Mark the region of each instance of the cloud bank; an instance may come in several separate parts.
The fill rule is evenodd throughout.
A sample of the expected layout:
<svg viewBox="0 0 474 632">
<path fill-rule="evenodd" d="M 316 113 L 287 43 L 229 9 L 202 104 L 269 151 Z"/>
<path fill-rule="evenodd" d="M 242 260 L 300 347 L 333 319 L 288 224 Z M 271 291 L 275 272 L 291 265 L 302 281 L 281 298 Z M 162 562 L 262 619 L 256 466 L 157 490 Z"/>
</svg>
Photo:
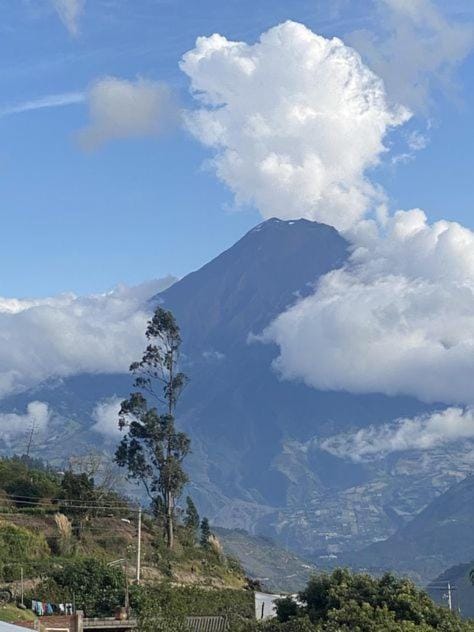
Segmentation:
<svg viewBox="0 0 474 632">
<path fill-rule="evenodd" d="M 146 322 L 150 312 L 145 302 L 156 293 L 168 287 L 175 280 L 172 276 L 131 288 L 120 286 L 108 293 L 83 297 L 70 294 L 38 300 L 0 299 L 0 398 L 12 393 L 23 391 L 51 377 L 64 377 L 81 373 L 110 373 L 127 371 L 130 362 L 142 351 Z"/>
<path fill-rule="evenodd" d="M 52 0 L 52 3 L 59 17 L 71 35 L 77 37 L 79 33 L 79 21 L 85 6 L 85 0 Z"/>
<path fill-rule="evenodd" d="M 7 445 L 14 439 L 23 435 L 26 435 L 34 429 L 35 433 L 44 433 L 52 415 L 46 403 L 37 401 L 33 401 L 28 404 L 27 409 L 25 414 L 9 413 L 0 413 L 0 434 L 1 438 Z"/>
<path fill-rule="evenodd" d="M 435 402 L 473 404 L 474 354 L 474 233 L 456 223 L 441 221 L 430 225 L 420 210 L 396 213 L 383 231 L 372 222 L 361 223 L 351 236 L 356 248 L 348 265 L 323 277 L 312 295 L 300 301 L 276 318 L 264 332 L 262 339 L 279 345 L 279 354 L 274 366 L 283 378 L 302 380 L 312 387 L 324 390 L 344 390 L 355 393 L 376 393 L 413 395 L 426 402 Z"/>
<path fill-rule="evenodd" d="M 409 118 L 408 110 L 389 106 L 382 81 L 363 64 L 358 53 L 336 38 L 330 40 L 315 34 L 301 24 L 288 21 L 262 34 L 258 42 L 252 45 L 230 41 L 220 35 L 198 38 L 195 48 L 184 55 L 180 67 L 191 80 L 191 91 L 201 107 L 184 115 L 186 125 L 195 137 L 215 152 L 211 163 L 217 175 L 234 193 L 237 204 L 254 204 L 265 218 L 276 216 L 283 219 L 303 217 L 328 223 L 343 230 L 352 226 L 368 212 L 384 202 L 383 192 L 368 178 L 367 171 L 377 164 L 385 150 L 384 139 L 390 129 L 401 124 Z"/>
<path fill-rule="evenodd" d="M 82 147 L 89 150 L 94 149 L 111 140 L 152 136 L 160 134 L 175 124 L 178 116 L 177 109 L 170 90 L 165 84 L 140 78 L 135 81 L 129 81 L 113 77 L 105 77 L 93 84 L 87 95 L 87 101 L 91 120 L 87 127 L 79 132 L 78 139 Z"/>
<path fill-rule="evenodd" d="M 380 459 L 393 452 L 413 450 L 429 450 L 456 441 L 468 439 L 474 439 L 474 413 L 473 409 L 447 408 L 446 410 L 429 415 L 398 420 L 394 423 L 368 427 L 351 434 L 343 434 L 328 438 L 319 443 L 320 448 L 336 456 L 358 462 L 374 459 Z"/>
</svg>

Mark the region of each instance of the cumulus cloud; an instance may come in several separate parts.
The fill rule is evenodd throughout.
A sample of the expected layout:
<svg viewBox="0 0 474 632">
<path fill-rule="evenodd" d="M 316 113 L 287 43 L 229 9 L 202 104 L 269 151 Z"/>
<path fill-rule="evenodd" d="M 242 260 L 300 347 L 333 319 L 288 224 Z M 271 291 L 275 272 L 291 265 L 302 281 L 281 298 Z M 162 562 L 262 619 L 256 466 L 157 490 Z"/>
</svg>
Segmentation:
<svg viewBox="0 0 474 632">
<path fill-rule="evenodd" d="M 456 21 L 445 16 L 432 0 L 378 0 L 381 29 L 377 34 L 364 30 L 358 31 L 349 36 L 348 40 L 362 55 L 372 69 L 384 80 L 389 96 L 394 102 L 404 104 L 413 110 L 425 112 L 430 104 L 431 94 L 434 89 L 443 89 L 452 94 L 455 89 L 457 68 L 472 50 L 474 43 L 474 29 L 472 24 Z"/>
<path fill-rule="evenodd" d="M 304 380 L 310 386 L 325 390 L 344 390 L 356 393 L 380 392 L 390 395 L 407 394 L 428 402 L 473 404 L 474 400 L 472 385 L 474 378 L 474 233 L 456 223 L 443 221 L 430 225 L 421 210 L 398 212 L 390 219 L 384 233 L 372 222 L 361 223 L 351 236 L 355 249 L 348 265 L 323 277 L 313 294 L 295 304 L 279 316 L 265 331 L 262 340 L 279 345 L 279 355 L 274 365 L 283 378 Z"/>
<path fill-rule="evenodd" d="M 87 99 L 91 120 L 87 127 L 80 131 L 78 137 L 81 146 L 86 149 L 93 149 L 111 140 L 152 136 L 162 133 L 174 125 L 179 115 L 170 90 L 165 84 L 140 78 L 135 81 L 130 81 L 114 77 L 105 77 L 93 84 L 87 94 Z"/>
<path fill-rule="evenodd" d="M 79 21 L 85 6 L 85 0 L 52 0 L 53 5 L 62 22 L 69 32 L 69 33 L 75 37 L 79 34 Z"/>
<path fill-rule="evenodd" d="M 423 416 L 401 419 L 393 423 L 363 428 L 354 433 L 337 435 L 323 440 L 318 443 L 320 448 L 336 456 L 358 462 L 366 460 L 379 459 L 393 452 L 412 450 L 429 450 L 443 445 L 461 440 L 474 438 L 474 413 L 473 409 L 447 408 L 446 410 Z"/>
<path fill-rule="evenodd" d="M 36 433 L 44 433 L 52 416 L 47 404 L 39 401 L 33 401 L 28 404 L 27 409 L 25 414 L 11 413 L 0 413 L 0 434 L 1 440 L 8 444 L 14 439 L 26 435 L 33 430 Z"/>
<path fill-rule="evenodd" d="M 118 426 L 118 419 L 122 398 L 114 397 L 98 402 L 92 413 L 92 417 L 95 423 L 91 429 L 101 434 L 106 438 L 112 440 L 118 439 L 122 434 Z"/>
<path fill-rule="evenodd" d="M 64 377 L 76 374 L 101 372 L 110 373 L 126 371 L 130 363 L 142 349 L 146 321 L 149 316 L 148 299 L 171 284 L 175 280 L 172 276 L 133 287 L 120 286 L 108 293 L 83 297 L 67 294 L 39 300 L 0 299 L 0 397 L 15 392 L 20 392 L 51 377 Z"/>
<path fill-rule="evenodd" d="M 367 177 L 367 170 L 377 164 L 385 150 L 384 139 L 388 131 L 406 121 L 409 116 L 408 110 L 389 106 L 382 81 L 363 64 L 358 53 L 336 38 L 328 39 L 317 35 L 301 24 L 288 21 L 262 34 L 259 41 L 253 45 L 231 41 L 218 34 L 198 38 L 195 48 L 184 55 L 180 67 L 190 77 L 192 93 L 201 107 L 185 114 L 185 123 L 194 136 L 215 152 L 211 163 L 218 176 L 234 192 L 237 204 L 253 203 L 265 218 L 274 216 L 286 219 L 303 217 L 329 223 L 340 229 L 347 229 L 384 200 L 383 192 Z"/>
</svg>

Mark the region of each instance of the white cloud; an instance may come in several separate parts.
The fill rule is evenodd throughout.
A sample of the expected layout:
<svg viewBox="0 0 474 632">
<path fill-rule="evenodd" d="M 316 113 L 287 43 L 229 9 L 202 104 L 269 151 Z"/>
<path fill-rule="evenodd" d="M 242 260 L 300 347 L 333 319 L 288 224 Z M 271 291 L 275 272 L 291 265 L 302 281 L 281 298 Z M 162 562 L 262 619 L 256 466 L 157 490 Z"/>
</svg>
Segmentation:
<svg viewBox="0 0 474 632">
<path fill-rule="evenodd" d="M 377 35 L 366 30 L 354 32 L 348 39 L 367 61 L 369 65 L 384 81 L 389 95 L 394 102 L 403 104 L 416 111 L 425 111 L 429 106 L 433 89 L 443 89 L 452 95 L 455 90 L 455 77 L 456 69 L 472 50 L 474 43 L 474 30 L 472 24 L 458 22 L 445 16 L 432 0 L 377 0 L 379 11 L 381 32 Z"/>
<path fill-rule="evenodd" d="M 190 78 L 192 92 L 202 107 L 185 115 L 186 126 L 201 142 L 215 150 L 212 164 L 218 176 L 234 192 L 237 204 L 253 203 L 265 218 L 274 216 L 286 219 L 303 217 L 328 223 L 345 230 L 385 199 L 383 192 L 367 178 L 367 170 L 378 163 L 385 149 L 383 141 L 390 128 L 401 124 L 409 117 L 408 111 L 388 106 L 382 81 L 362 63 L 358 53 L 336 38 L 330 40 L 313 33 L 303 25 L 289 21 L 262 34 L 260 40 L 253 45 L 230 41 L 220 35 L 198 38 L 195 48 L 184 55 L 180 67 Z"/>
<path fill-rule="evenodd" d="M 114 397 L 98 402 L 92 414 L 92 417 L 95 423 L 91 429 L 103 435 L 108 439 L 118 439 L 122 434 L 118 426 L 118 418 L 122 400 L 123 398 Z"/>
<path fill-rule="evenodd" d="M 52 3 L 61 20 L 71 35 L 75 37 L 79 34 L 79 21 L 85 6 L 85 0 L 52 0 Z"/>
<path fill-rule="evenodd" d="M 373 222 L 361 223 L 351 236 L 356 248 L 348 265 L 323 277 L 314 294 L 300 301 L 278 317 L 263 334 L 263 340 L 279 345 L 279 356 L 274 364 L 284 379 L 303 379 L 308 385 L 325 390 L 344 390 L 356 393 L 378 392 L 390 395 L 403 394 L 413 395 L 427 402 L 474 404 L 474 233 L 458 224 L 442 221 L 429 226 L 422 211 L 415 210 L 408 212 L 400 212 L 388 221 L 385 233 L 381 234 Z"/>
<path fill-rule="evenodd" d="M 418 131 L 413 131 L 408 137 L 407 143 L 410 150 L 415 151 L 419 151 L 427 147 L 429 140 L 427 136 L 423 134 Z"/>
<path fill-rule="evenodd" d="M 149 315 L 148 299 L 171 284 L 175 279 L 168 277 L 131 288 L 120 286 L 106 294 L 78 297 L 72 294 L 37 300 L 0 299 L 0 397 L 15 392 L 20 392 L 51 377 L 64 377 L 76 374 L 102 372 L 110 373 L 127 371 L 130 363 L 142 351 L 146 322 Z"/>
<path fill-rule="evenodd" d="M 8 444 L 14 439 L 23 435 L 27 437 L 33 430 L 35 434 L 45 432 L 52 415 L 46 403 L 37 401 L 33 401 L 28 404 L 26 414 L 10 413 L 0 413 L 0 436 L 2 440 Z"/>
<path fill-rule="evenodd" d="M 354 433 L 337 435 L 323 440 L 318 443 L 320 448 L 338 457 L 359 461 L 382 458 L 390 453 L 411 450 L 430 450 L 446 444 L 461 440 L 474 438 L 474 409 L 448 408 L 445 410 L 428 415 L 401 419 L 393 423 L 363 428 Z"/>
<path fill-rule="evenodd" d="M 202 353 L 203 358 L 208 361 L 211 362 L 222 362 L 225 358 L 225 354 L 216 350 L 207 350 Z"/>
<path fill-rule="evenodd" d="M 62 107 L 76 104 L 84 102 L 85 98 L 84 94 L 80 92 L 70 92 L 68 93 L 49 95 L 21 102 L 0 108 L 0 117 L 41 109 L 49 108 Z"/>
<path fill-rule="evenodd" d="M 178 113 L 170 90 L 165 84 L 140 78 L 135 81 L 129 81 L 113 77 L 106 77 L 99 80 L 90 87 L 87 97 L 91 121 L 79 134 L 79 142 L 86 149 L 93 149 L 111 140 L 129 138 L 151 136 L 162 133 L 176 124 Z"/>
</svg>

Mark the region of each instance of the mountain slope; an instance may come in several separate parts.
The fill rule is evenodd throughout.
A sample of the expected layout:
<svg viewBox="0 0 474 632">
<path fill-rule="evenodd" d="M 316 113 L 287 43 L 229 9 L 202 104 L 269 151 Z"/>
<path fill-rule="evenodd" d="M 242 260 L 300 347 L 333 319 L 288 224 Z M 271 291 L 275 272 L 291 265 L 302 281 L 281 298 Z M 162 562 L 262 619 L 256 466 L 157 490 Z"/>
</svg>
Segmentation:
<svg viewBox="0 0 474 632">
<path fill-rule="evenodd" d="M 256 227 L 220 256 L 147 302 L 150 309 L 158 303 L 174 311 L 183 333 L 183 368 L 191 379 L 180 403 L 178 423 L 191 434 L 193 451 L 186 463 L 192 480 L 191 491 L 201 510 L 218 526 L 243 528 L 254 534 L 268 535 L 321 564 L 330 563 L 344 551 L 362 547 L 391 534 L 465 473 L 470 467 L 470 443 L 425 453 L 399 453 L 361 464 L 338 458 L 321 449 L 320 441 L 323 437 L 422 413 L 432 408 L 412 398 L 316 391 L 299 382 L 282 381 L 271 366 L 279 350 L 254 338 L 289 304 L 308 294 L 324 273 L 343 265 L 348 255 L 348 244 L 332 227 L 304 220 L 292 221 L 269 220 Z M 84 375 L 49 383 L 0 402 L 2 411 L 23 411 L 31 400 L 47 402 L 55 413 L 47 435 L 36 436 L 32 454 L 62 463 L 71 452 L 84 452 L 92 448 L 113 451 L 115 438 L 97 434 L 92 413 L 97 403 L 113 396 L 123 397 L 130 391 L 130 378 L 125 375 Z M 25 451 L 27 429 L 23 438 L 3 450 Z"/>
<path fill-rule="evenodd" d="M 300 558 L 289 551 L 284 549 L 271 539 L 259 536 L 253 536 L 242 530 L 233 530 L 217 528 L 215 532 L 223 546 L 225 553 L 239 559 L 248 576 L 259 580 L 264 589 L 275 593 L 288 592 L 296 592 L 304 588 L 311 575 L 317 571 L 316 567 L 305 562 Z"/>
<path fill-rule="evenodd" d="M 403 415 L 410 416 L 426 410 L 426 406 L 411 398 L 327 392 L 319 392 L 300 383 L 281 381 L 271 367 L 278 350 L 274 346 L 249 341 L 249 336 L 259 333 L 275 316 L 300 297 L 309 294 L 321 276 L 344 263 L 348 253 L 348 244 L 332 227 L 304 220 L 286 222 L 274 219 L 259 225 L 219 257 L 153 299 L 173 311 L 182 329 L 190 384 L 181 403 L 181 422 L 193 437 L 194 453 L 189 462 L 195 486 L 193 491 L 204 511 L 213 517 L 216 523 L 226 527 L 240 526 L 253 532 L 277 535 L 283 542 L 296 541 L 302 553 L 326 554 L 328 545 L 338 551 L 350 537 L 365 544 L 379 532 L 391 532 L 397 524 L 384 508 L 372 513 L 369 509 L 380 490 L 366 489 L 367 501 L 361 499 L 360 485 L 370 484 L 374 468 L 343 461 L 319 450 L 314 439 L 363 425 L 380 423 Z M 347 516 L 346 524 L 332 539 L 341 511 L 341 503 Z M 390 483 L 383 482 L 388 492 L 383 504 L 390 504 L 394 492 Z M 417 511 L 426 497 L 413 501 Z M 319 509 L 322 502 L 329 506 L 322 515 Z M 345 498 L 346 489 L 356 489 Z"/>
<path fill-rule="evenodd" d="M 474 568 L 474 561 L 456 565 L 451 567 L 442 573 L 426 586 L 427 591 L 434 601 L 446 605 L 447 601 L 447 594 L 448 582 L 451 584 L 452 592 L 453 608 L 461 613 L 464 618 L 474 618 L 474 587 L 470 579 L 470 573 Z"/>
<path fill-rule="evenodd" d="M 474 541 L 472 534 L 474 519 L 474 476 L 471 475 L 449 489 L 433 501 L 411 521 L 387 540 L 375 543 L 357 554 L 354 559 L 358 564 L 369 567 L 390 568 L 404 572 L 417 568 L 421 580 L 426 581 L 434 577 L 449 566 L 461 563 L 467 559 L 474 559 Z"/>
<path fill-rule="evenodd" d="M 348 243 L 330 226 L 304 220 L 286 222 L 276 219 L 271 219 L 254 228 L 233 246 L 196 272 L 190 274 L 157 296 L 156 300 L 173 309 L 183 332 L 186 350 L 191 353 L 218 350 L 222 347 L 227 351 L 245 343 L 250 332 L 258 333 L 279 313 L 296 300 L 297 295 L 304 296 L 311 292 L 312 286 L 320 276 L 342 265 L 347 257 Z"/>
</svg>

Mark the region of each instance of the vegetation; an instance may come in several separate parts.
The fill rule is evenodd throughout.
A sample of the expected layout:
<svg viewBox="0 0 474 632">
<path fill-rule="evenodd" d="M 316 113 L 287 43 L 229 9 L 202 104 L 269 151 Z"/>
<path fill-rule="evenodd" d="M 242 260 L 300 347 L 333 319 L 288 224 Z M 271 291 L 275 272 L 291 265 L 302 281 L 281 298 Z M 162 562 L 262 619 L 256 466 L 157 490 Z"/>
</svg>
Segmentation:
<svg viewBox="0 0 474 632">
<path fill-rule="evenodd" d="M 0 460 L 0 471 L 5 472 L 5 480 L 15 490 L 24 479 L 39 481 L 45 491 L 45 497 L 38 496 L 33 505 L 17 507 L 15 499 L 5 492 L 0 521 L 0 587 L 8 588 L 15 600 L 0 612 L 0 616 L 21 619 L 14 604 L 20 595 L 20 569 L 22 569 L 27 587 L 25 598 L 57 602 L 74 601 L 89 615 L 113 615 L 115 607 L 125 603 L 125 577 L 127 577 L 133 599 L 137 599 L 137 588 L 132 586 L 135 575 L 137 532 L 136 514 L 132 505 L 127 512 L 127 500 L 96 486 L 91 476 L 73 472 L 59 473 L 40 465 L 38 470 L 16 458 Z M 169 591 L 171 583 L 188 585 L 197 591 L 195 599 L 203 602 L 198 611 L 205 611 L 210 589 L 213 593 L 212 604 L 217 605 L 221 599 L 213 595 L 226 587 L 238 604 L 241 593 L 248 599 L 248 593 L 243 591 L 246 582 L 242 567 L 234 560 L 227 558 L 217 546 L 202 547 L 199 543 L 199 516 L 191 499 L 182 515 L 183 522 L 176 521 L 174 528 L 174 549 L 168 548 L 162 527 L 152 515 L 144 512 L 142 530 L 142 585 L 140 589 L 146 596 L 147 590 L 163 592 L 162 585 Z"/>
<path fill-rule="evenodd" d="M 141 621 L 144 622 L 143 629 L 158 630 L 178 630 L 182 632 L 186 629 L 184 625 L 185 617 L 190 615 L 197 616 L 225 616 L 236 626 L 241 622 L 250 621 L 254 616 L 254 598 L 251 592 L 228 589 L 214 590 L 210 599 L 209 589 L 187 586 L 178 587 L 167 584 L 162 584 L 154 588 L 145 590 L 135 589 L 132 593 L 132 603 Z M 177 628 L 171 626 L 179 623 Z M 165 627 L 166 622 L 170 627 Z"/>
<path fill-rule="evenodd" d="M 210 542 L 211 532 L 209 523 L 208 518 L 204 517 L 201 522 L 200 528 L 201 532 L 200 542 L 203 547 L 208 547 Z"/>
<path fill-rule="evenodd" d="M 44 465 L 42 461 L 32 459 L 28 457 L 14 457 L 0 460 L 0 495 L 3 507 L 10 505 L 24 508 L 38 506 L 39 500 L 57 498 L 60 492 L 60 481 L 56 472 Z"/>
<path fill-rule="evenodd" d="M 36 598 L 42 601 L 52 601 L 56 603 L 75 602 L 77 608 L 81 608 L 87 616 L 110 616 L 115 607 L 124 605 L 126 586 L 126 577 L 122 568 L 93 557 L 72 559 L 50 569 L 48 578 L 41 583 L 34 591 Z"/>
<path fill-rule="evenodd" d="M 330 574 L 315 575 L 309 582 L 305 590 L 299 594 L 300 605 L 283 598 L 278 604 L 278 620 L 258 625 L 250 624 L 243 628 L 245 631 L 260 630 L 267 632 L 430 632 L 437 630 L 445 632 L 461 632 L 474 631 L 474 623 L 462 620 L 455 614 L 434 604 L 425 592 L 418 589 L 411 581 L 386 574 L 380 578 L 374 578 L 365 574 L 354 574 L 347 570 L 339 569 Z"/>
<path fill-rule="evenodd" d="M 199 529 L 200 523 L 200 518 L 196 507 L 191 497 L 187 495 L 186 502 L 186 510 L 184 522 L 185 526 L 189 529 L 191 533 L 195 535 Z"/>
<path fill-rule="evenodd" d="M 129 371 L 135 376 L 134 385 L 135 391 L 122 404 L 120 412 L 120 428 L 127 428 L 127 433 L 116 450 L 116 463 L 128 470 L 129 477 L 142 483 L 150 499 L 156 516 L 163 520 L 168 546 L 171 550 L 174 546 L 175 505 L 188 479 L 181 464 L 190 450 L 190 440 L 185 433 L 177 431 L 175 427 L 175 411 L 179 398 L 187 380 L 186 376 L 178 370 L 181 339 L 179 328 L 171 312 L 158 307 L 145 330 L 148 343 L 141 360 L 132 364 Z"/>
<path fill-rule="evenodd" d="M 2 520 L 0 523 L 0 578 L 5 581 L 12 579 L 18 572 L 18 565 L 21 564 L 27 566 L 36 560 L 40 560 L 48 556 L 50 550 L 45 537 L 41 534 L 36 534 L 29 530 Z"/>
<path fill-rule="evenodd" d="M 35 616 L 32 611 L 20 608 L 15 604 L 6 604 L 1 606 L 0 607 L 0 621 L 9 622 L 13 623 L 23 621 L 35 621 Z"/>
<path fill-rule="evenodd" d="M 116 451 L 115 462 L 127 470 L 128 477 L 143 484 L 151 502 L 151 514 L 143 514 L 141 558 L 143 583 L 132 587 L 137 554 L 136 527 L 132 506 L 113 491 L 113 485 L 96 486 L 91 468 L 60 473 L 26 457 L 0 460 L 0 492 L 5 520 L 0 525 L 0 570 L 6 591 L 18 597 L 20 568 L 30 587 L 29 598 L 59 603 L 73 601 L 89 615 L 111 614 L 118 605 L 127 605 L 130 594 L 135 608 L 142 618 L 143 630 L 151 620 L 157 630 L 157 616 L 164 630 L 173 630 L 168 613 L 173 612 L 174 627 L 182 613 L 189 607 L 194 615 L 205 611 L 213 614 L 239 607 L 239 599 L 244 599 L 248 611 L 250 593 L 242 591 L 247 581 L 239 563 L 224 556 L 219 540 L 211 533 L 208 520 L 200 518 L 192 499 L 188 496 L 184 514 L 175 505 L 187 480 L 182 463 L 190 448 L 189 437 L 175 428 L 175 411 L 187 377 L 179 370 L 180 332 L 172 314 L 158 307 L 146 329 L 148 344 L 141 359 L 131 365 L 135 391 L 122 403 L 118 424 L 127 431 Z M 233 587 L 225 598 L 214 593 L 209 601 L 209 589 Z M 171 589 L 171 582 L 193 585 L 189 592 Z M 154 612 L 147 610 L 146 604 L 154 604 Z M 197 585 L 206 586 L 202 593 Z"/>
<path fill-rule="evenodd" d="M 159 306 L 145 330 L 148 343 L 141 360 L 131 365 L 135 391 L 120 405 L 119 426 L 127 431 L 115 452 L 116 463 L 127 470 L 128 477 L 143 484 L 151 503 L 151 513 L 143 515 L 142 543 L 143 582 L 139 585 L 133 583 L 136 554 L 136 526 L 126 515 L 134 511 L 125 498 L 121 498 L 109 487 L 97 486 L 90 471 L 57 472 L 28 458 L 0 459 L 0 489 L 3 517 L 0 521 L 0 578 L 4 584 L 4 594 L 18 596 L 18 574 L 29 581 L 26 598 L 55 603 L 73 602 L 89 616 L 110 616 L 117 607 L 131 607 L 143 631 L 185 632 L 187 616 L 226 616 L 233 632 L 474 632 L 474 624 L 437 605 L 410 581 L 386 574 L 378 578 L 341 569 L 314 575 L 296 601 L 288 597 L 277 602 L 277 619 L 258 623 L 254 620 L 254 590 L 259 584 L 245 579 L 240 563 L 226 556 L 206 517 L 201 518 L 191 497 L 187 496 L 185 511 L 177 510 L 176 504 L 187 481 L 182 464 L 190 449 L 189 437 L 175 428 L 175 410 L 187 377 L 179 371 L 180 332 L 173 315 Z M 15 607 L 9 603 L 5 609 L 5 617 L 15 618 Z"/>
<path fill-rule="evenodd" d="M 170 549 L 157 519 L 145 513 L 143 521 L 142 555 L 144 580 L 140 586 L 133 585 L 134 561 L 136 554 L 136 525 L 122 516 L 127 499 L 120 499 L 121 513 L 115 514 L 117 495 L 105 513 L 97 508 L 105 502 L 103 492 L 97 489 L 92 477 L 68 472 L 60 474 L 43 467 L 37 470 L 20 459 L 0 460 L 0 471 L 6 472 L 4 484 L 17 491 L 25 480 L 34 481 L 46 496 L 39 496 L 33 505 L 17 506 L 21 494 L 14 497 L 4 490 L 4 513 L 0 523 L 0 570 L 2 583 L 17 599 L 20 564 L 28 584 L 26 598 L 57 602 L 73 601 L 90 616 L 112 615 L 115 608 L 127 604 L 127 596 L 143 630 L 184 631 L 186 616 L 225 615 L 230 623 L 230 632 L 448 632 L 474 632 L 474 624 L 434 604 L 428 596 L 408 580 L 386 575 L 380 578 L 338 570 L 331 574 L 319 574 L 312 577 L 297 602 L 284 598 L 278 603 L 278 619 L 261 623 L 253 622 L 254 598 L 251 590 L 244 590 L 245 578 L 239 563 L 224 555 L 218 539 L 212 534 L 207 518 L 200 519 L 192 499 L 188 498 L 183 513 L 177 512 L 174 526 L 174 549 Z M 13 603 L 0 609 L 0 616 L 12 621 L 23 617 Z M 79 520 L 83 521 L 80 534 L 72 525 Z M 182 523 L 177 519 L 182 514 Z"/>
</svg>

